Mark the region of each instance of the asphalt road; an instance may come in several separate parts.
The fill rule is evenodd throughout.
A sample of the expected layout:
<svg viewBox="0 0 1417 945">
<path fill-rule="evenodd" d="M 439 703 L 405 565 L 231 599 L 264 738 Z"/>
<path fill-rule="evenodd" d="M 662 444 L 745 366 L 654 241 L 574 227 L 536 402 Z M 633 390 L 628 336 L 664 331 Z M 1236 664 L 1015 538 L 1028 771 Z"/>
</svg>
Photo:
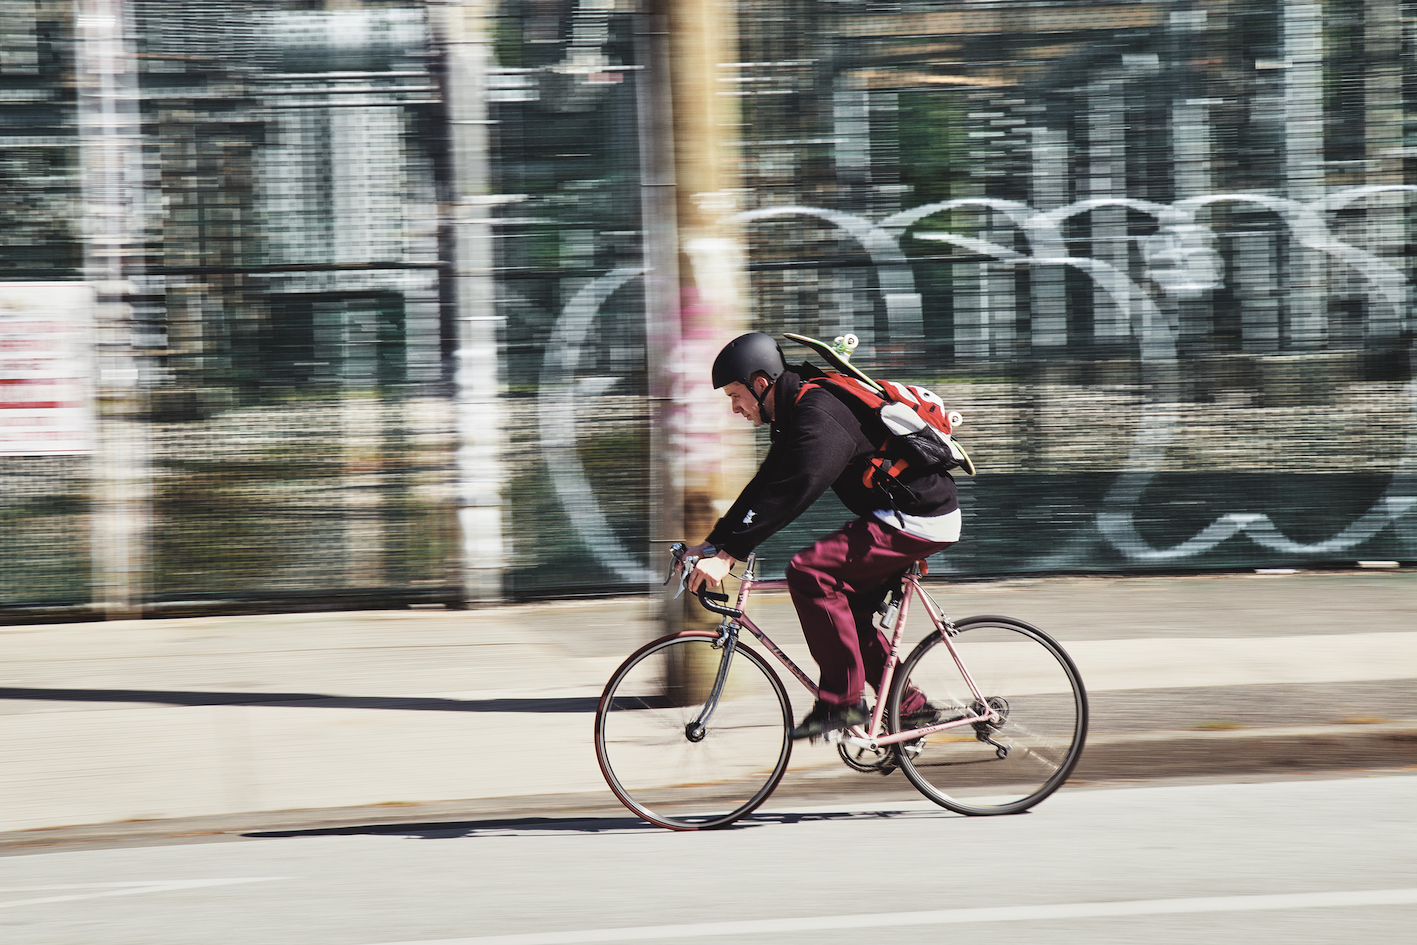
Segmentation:
<svg viewBox="0 0 1417 945">
<path fill-rule="evenodd" d="M 648 827 L 621 812 L 383 824 L 376 817 L 338 828 L 294 824 L 287 830 L 103 844 L 73 851 L 15 851 L 0 860 L 0 941 L 13 945 L 566 945 L 593 942 L 714 942 L 833 945 L 869 941 L 932 943 L 960 938 L 999 943 L 1204 942 L 1407 943 L 1417 923 L 1417 774 L 1406 772 L 1344 777 L 1067 788 L 1024 816 L 966 819 L 909 798 L 776 796 L 762 813 L 730 830 L 682 835 Z"/>
</svg>

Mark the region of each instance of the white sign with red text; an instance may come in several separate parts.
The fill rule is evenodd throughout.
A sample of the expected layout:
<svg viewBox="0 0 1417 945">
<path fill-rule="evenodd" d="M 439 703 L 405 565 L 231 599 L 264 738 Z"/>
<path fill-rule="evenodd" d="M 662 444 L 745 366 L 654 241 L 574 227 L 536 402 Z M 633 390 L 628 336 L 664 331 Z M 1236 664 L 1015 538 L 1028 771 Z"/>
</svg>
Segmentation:
<svg viewBox="0 0 1417 945">
<path fill-rule="evenodd" d="M 94 302 L 93 288 L 83 283 L 12 283 L 0 283 L 0 455 L 41 455 L 86 453 L 93 450 L 94 416 L 91 351 Z"/>
</svg>

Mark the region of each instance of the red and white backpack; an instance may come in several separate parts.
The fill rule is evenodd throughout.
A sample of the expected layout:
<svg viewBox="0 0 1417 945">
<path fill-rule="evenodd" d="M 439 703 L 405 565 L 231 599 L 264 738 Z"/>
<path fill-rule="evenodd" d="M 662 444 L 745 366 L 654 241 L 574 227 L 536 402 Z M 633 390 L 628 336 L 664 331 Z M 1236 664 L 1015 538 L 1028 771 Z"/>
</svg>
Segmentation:
<svg viewBox="0 0 1417 945">
<path fill-rule="evenodd" d="M 944 472 L 958 467 L 972 477 L 975 468 L 967 453 L 952 436 L 953 430 L 962 420 L 958 412 L 948 411 L 940 398 L 926 388 L 884 380 L 877 381 L 879 391 L 856 377 L 827 371 L 823 376 L 804 382 L 797 398 L 816 386 L 853 397 L 867 405 L 879 416 L 888 433 L 863 474 L 863 485 L 892 495 L 899 476 L 907 470 Z"/>
</svg>

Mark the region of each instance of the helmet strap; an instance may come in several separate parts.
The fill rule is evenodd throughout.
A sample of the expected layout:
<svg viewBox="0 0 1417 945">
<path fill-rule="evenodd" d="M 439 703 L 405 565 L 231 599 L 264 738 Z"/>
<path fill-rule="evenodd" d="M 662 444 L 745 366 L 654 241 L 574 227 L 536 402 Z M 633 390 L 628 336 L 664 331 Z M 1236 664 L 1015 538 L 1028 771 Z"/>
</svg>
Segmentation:
<svg viewBox="0 0 1417 945">
<path fill-rule="evenodd" d="M 768 385 L 761 394 L 758 394 L 754 385 L 750 383 L 749 390 L 753 393 L 758 405 L 760 418 L 765 421 L 768 419 L 764 411 L 765 400 L 772 391 L 776 382 L 774 379 L 768 381 Z"/>
</svg>

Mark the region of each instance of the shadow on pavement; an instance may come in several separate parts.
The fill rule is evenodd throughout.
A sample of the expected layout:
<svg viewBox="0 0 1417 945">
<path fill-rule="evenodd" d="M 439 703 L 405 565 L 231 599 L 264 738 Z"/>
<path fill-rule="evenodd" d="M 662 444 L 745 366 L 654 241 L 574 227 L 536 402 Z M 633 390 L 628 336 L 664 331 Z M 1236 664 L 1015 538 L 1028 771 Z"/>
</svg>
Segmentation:
<svg viewBox="0 0 1417 945">
<path fill-rule="evenodd" d="M 452 839 L 474 837 L 512 836 L 554 833 L 671 832 L 631 816 L 580 816 L 536 817 L 444 822 L 389 823 L 241 833 L 244 838 L 263 839 L 339 836 L 398 836 L 416 839 Z M 943 811 L 874 811 L 845 810 L 837 812 L 775 812 L 754 814 L 718 830 L 737 830 L 771 826 L 788 826 L 807 823 L 888 820 L 939 815 Z"/>
<path fill-rule="evenodd" d="M 574 713 L 594 713 L 599 697 L 457 699 L 412 697 L 355 697 L 305 693 L 171 691 L 111 689 L 0 688 L 0 700 L 76 702 L 85 703 L 95 702 L 153 704 L 180 706 L 245 705 L 279 705 L 290 707 L 466 712 Z"/>
<path fill-rule="evenodd" d="M 401 836 L 418 839 L 452 839 L 461 837 L 556 833 L 597 833 L 662 829 L 632 816 L 581 816 L 537 817 L 440 822 L 388 823 L 242 833 L 243 837 L 261 839 L 337 836 Z"/>
</svg>

